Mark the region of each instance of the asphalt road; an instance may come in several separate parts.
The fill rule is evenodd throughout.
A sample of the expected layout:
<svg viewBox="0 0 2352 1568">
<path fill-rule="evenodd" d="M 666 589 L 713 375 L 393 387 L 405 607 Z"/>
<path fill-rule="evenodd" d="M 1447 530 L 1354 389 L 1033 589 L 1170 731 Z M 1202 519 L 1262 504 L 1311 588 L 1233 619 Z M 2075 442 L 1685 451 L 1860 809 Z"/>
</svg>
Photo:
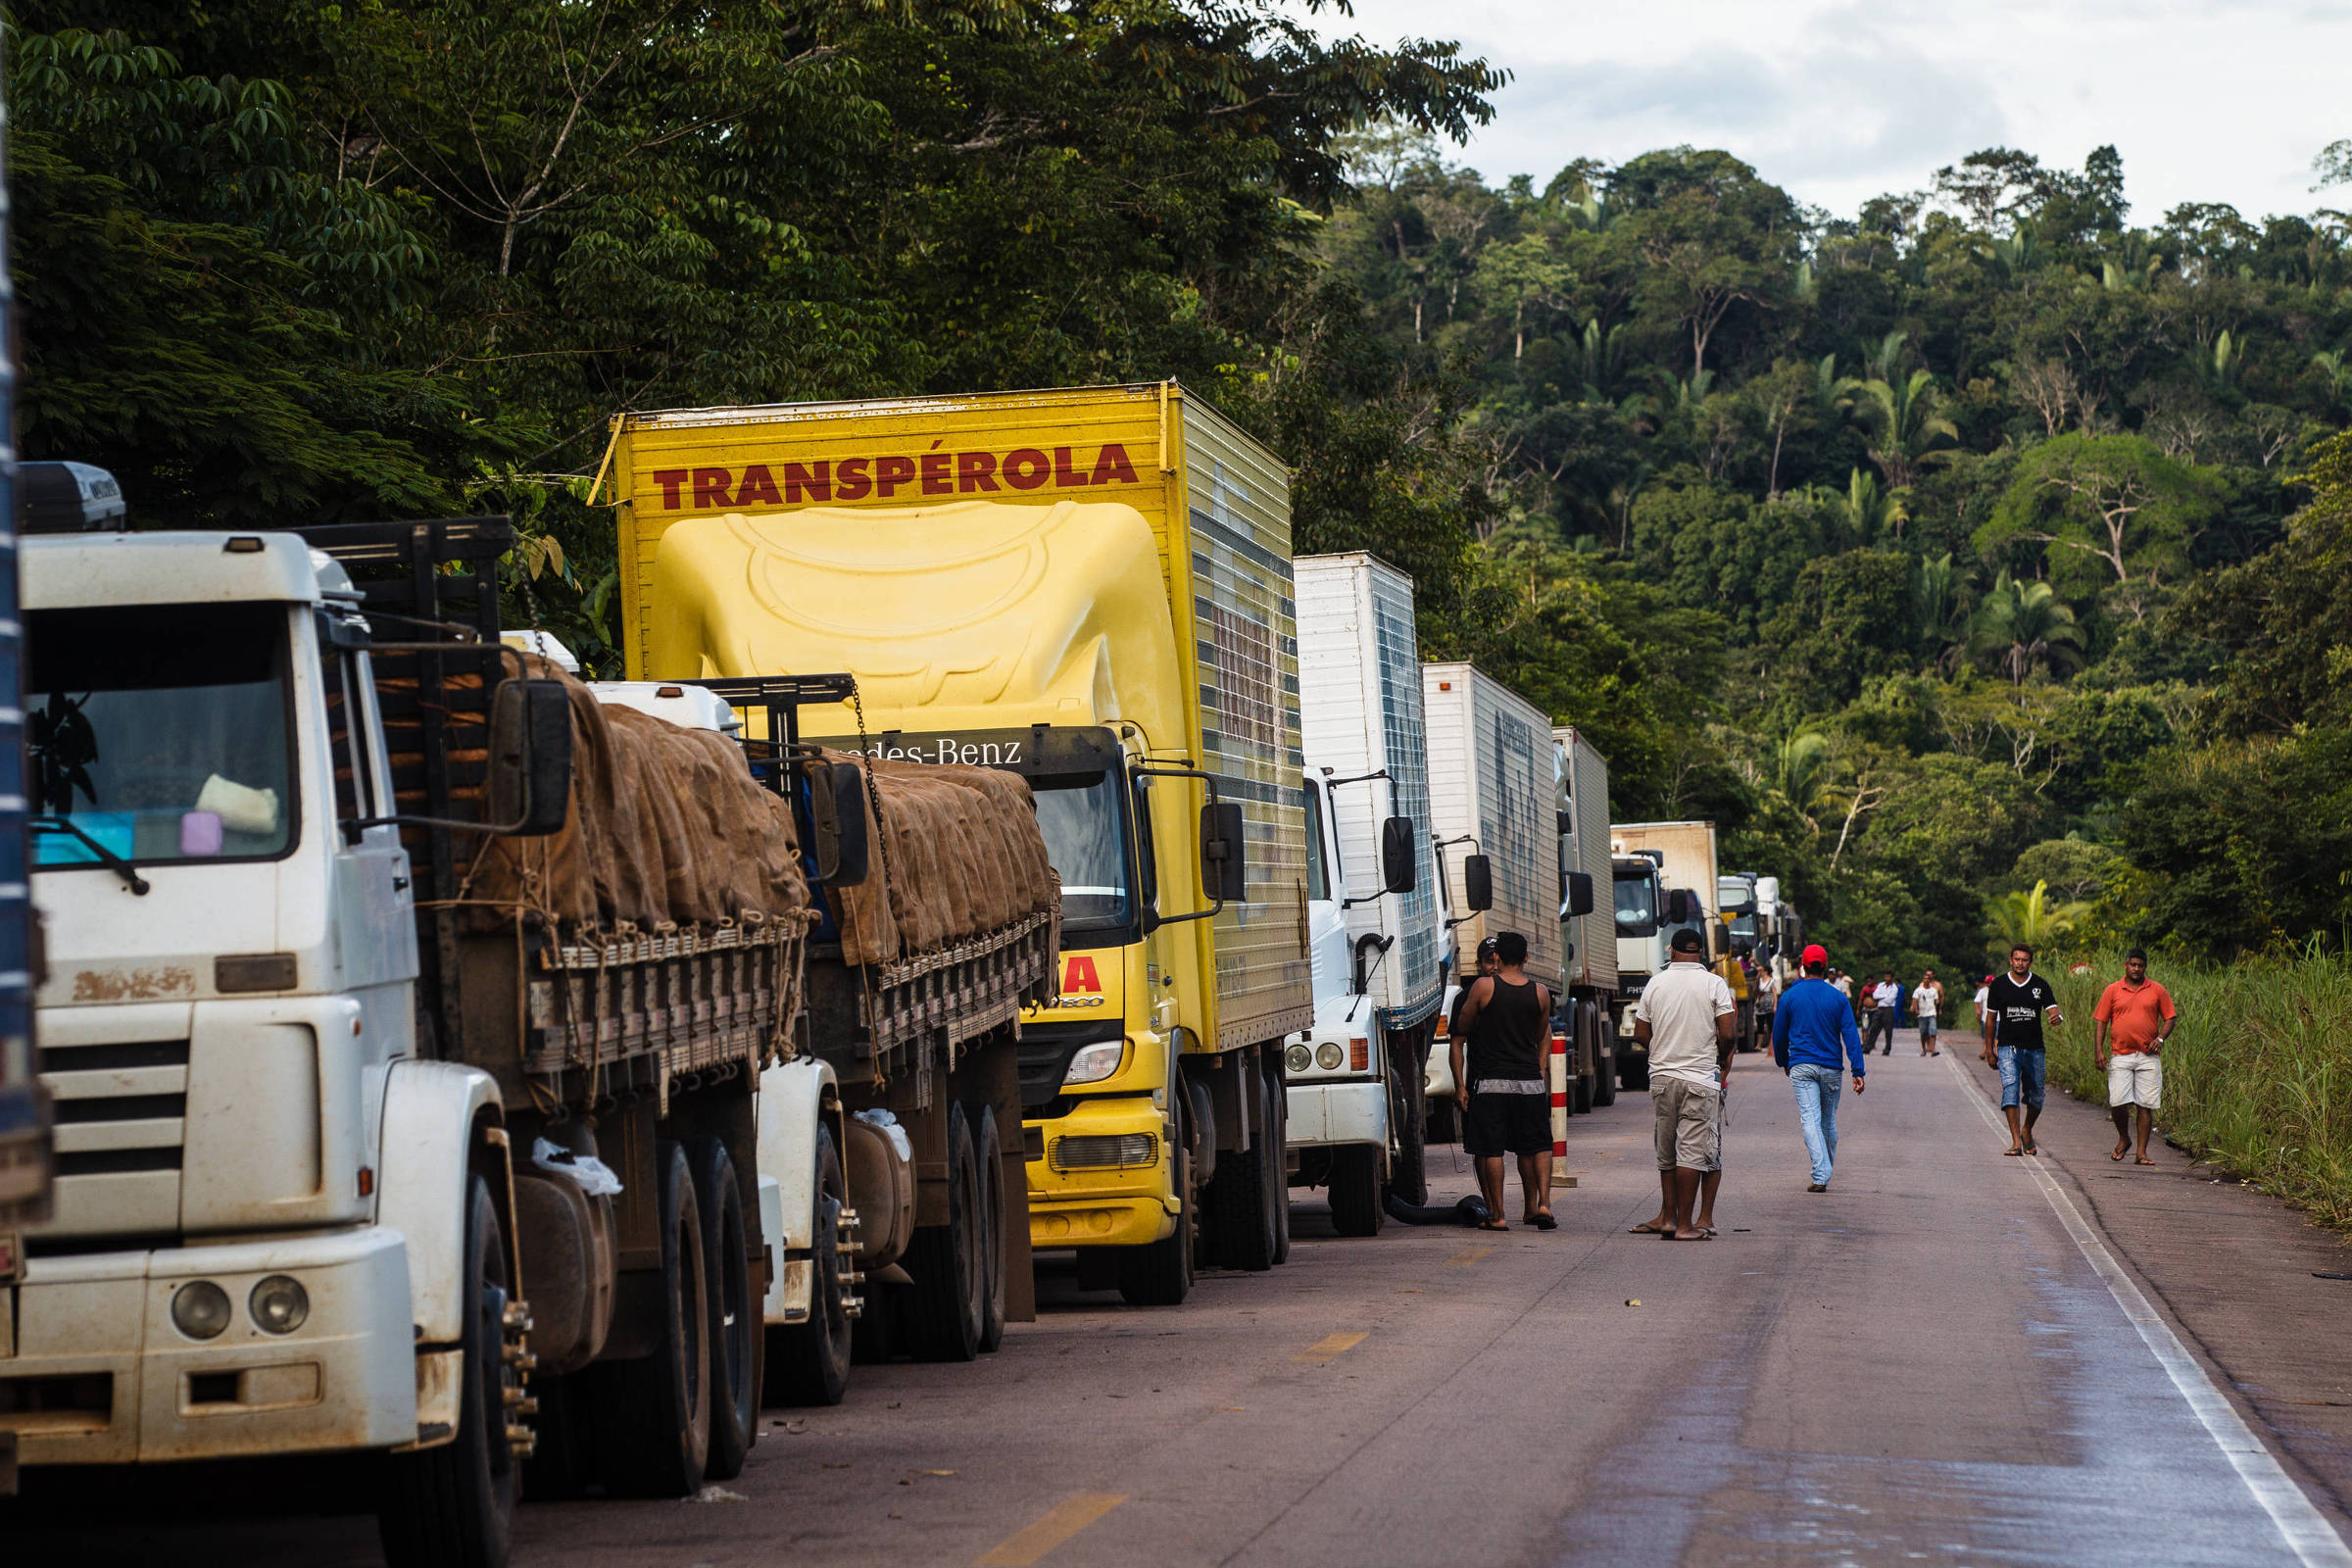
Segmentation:
<svg viewBox="0 0 2352 1568">
<path fill-rule="evenodd" d="M 1375 1240 L 1338 1240 L 1319 1202 L 1299 1202 L 1293 1261 L 1270 1275 L 1209 1274 L 1183 1309 L 1129 1310 L 1049 1269 L 1040 1318 L 977 1365 L 858 1367 L 848 1403 L 820 1413 L 775 1410 L 743 1477 L 707 1501 L 526 1506 L 517 1561 L 547 1568 L 711 1564 L 1681 1563 L 2352 1564 L 2337 1533 L 2351 1449 L 2324 1417 L 2351 1408 L 2336 1295 L 2311 1277 L 2337 1246 L 2231 1188 L 2217 1188 L 2170 1151 L 2157 1170 L 2108 1165 L 2104 1114 L 2053 1099 L 2039 1159 L 2008 1158 L 1984 1107 L 1990 1077 L 1968 1056 L 1920 1058 L 1908 1034 L 1841 1108 L 1840 1167 L 1830 1195 L 1811 1195 L 1787 1085 L 1762 1057 L 1738 1062 L 1716 1241 L 1679 1244 L 1628 1234 L 1656 1204 L 1644 1095 L 1572 1123 L 1573 1189 L 1554 1193 L 1558 1232 L 1390 1228 Z M 42 1531 L 19 1561 L 372 1562 L 372 1530 L 361 1520 Z M 1438 1149 L 1434 1187 L 1447 1197 L 1472 1185 Z M 2207 1233 L 2188 1257 L 2167 1254 L 2164 1236 Z"/>
</svg>

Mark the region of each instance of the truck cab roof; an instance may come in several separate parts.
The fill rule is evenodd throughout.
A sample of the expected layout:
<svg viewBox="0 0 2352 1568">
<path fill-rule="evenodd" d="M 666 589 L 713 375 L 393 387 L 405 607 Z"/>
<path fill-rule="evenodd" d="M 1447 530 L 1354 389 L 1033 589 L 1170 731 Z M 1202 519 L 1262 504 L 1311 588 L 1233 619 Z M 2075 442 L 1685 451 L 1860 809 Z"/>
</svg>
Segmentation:
<svg viewBox="0 0 2352 1568">
<path fill-rule="evenodd" d="M 34 535 L 21 540 L 24 609 L 30 611 L 166 604 L 270 601 L 314 605 L 354 593 L 343 566 L 323 555 L 315 555 L 305 541 L 294 534 L 211 531 L 167 531 L 146 533 Z"/>
</svg>

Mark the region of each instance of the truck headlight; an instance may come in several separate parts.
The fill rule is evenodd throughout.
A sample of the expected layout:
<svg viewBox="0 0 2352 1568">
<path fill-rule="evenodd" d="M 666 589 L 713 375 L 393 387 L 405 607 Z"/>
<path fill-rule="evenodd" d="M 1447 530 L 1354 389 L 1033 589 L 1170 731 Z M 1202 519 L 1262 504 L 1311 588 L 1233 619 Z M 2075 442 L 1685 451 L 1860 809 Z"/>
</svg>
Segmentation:
<svg viewBox="0 0 2352 1568">
<path fill-rule="evenodd" d="M 1343 1049 L 1337 1042 L 1328 1040 L 1317 1046 L 1315 1053 L 1315 1062 L 1325 1070 L 1334 1070 L 1340 1067 L 1344 1058 Z"/>
<path fill-rule="evenodd" d="M 1313 1056 L 1308 1047 L 1301 1043 L 1293 1043 L 1287 1049 L 1285 1054 L 1286 1071 L 1294 1075 L 1305 1073 L 1312 1064 Z"/>
<path fill-rule="evenodd" d="M 208 1280 L 196 1280 L 179 1287 L 172 1298 L 171 1315 L 175 1327 L 189 1338 L 202 1341 L 216 1338 L 227 1327 L 232 1313 L 229 1298 L 220 1286 Z"/>
<path fill-rule="evenodd" d="M 306 1288 L 290 1276 L 272 1275 L 259 1282 L 249 1297 L 249 1313 L 256 1325 L 271 1334 L 289 1334 L 300 1328 L 307 1319 L 309 1304 Z"/>
<path fill-rule="evenodd" d="M 1064 1087 L 1098 1082 L 1112 1075 L 1120 1068 L 1125 1053 L 1125 1041 L 1118 1040 L 1092 1044 L 1082 1047 L 1073 1056 L 1064 1077 Z"/>
</svg>

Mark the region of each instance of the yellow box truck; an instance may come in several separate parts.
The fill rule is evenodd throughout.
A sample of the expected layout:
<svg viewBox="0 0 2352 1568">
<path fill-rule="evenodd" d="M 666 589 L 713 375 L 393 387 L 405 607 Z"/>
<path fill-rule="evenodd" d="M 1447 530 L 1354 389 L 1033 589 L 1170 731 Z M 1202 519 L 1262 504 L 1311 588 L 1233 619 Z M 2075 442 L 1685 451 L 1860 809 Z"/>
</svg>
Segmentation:
<svg viewBox="0 0 2352 1568">
<path fill-rule="evenodd" d="M 1158 1304 L 1183 1299 L 1198 1256 L 1229 1267 L 1269 1268 L 1288 1250 L 1280 1043 L 1313 1022 L 1288 473 L 1274 457 L 1194 394 L 1169 384 L 632 414 L 616 418 L 608 467 L 616 498 L 629 675 L 647 680 L 849 672 L 858 677 L 859 705 L 804 710 L 802 734 L 880 756 L 1020 770 L 1030 781 L 1063 890 L 1060 1002 L 1024 1014 L 1020 1049 L 1032 1247 L 1077 1250 L 1080 1282 Z"/>
</svg>

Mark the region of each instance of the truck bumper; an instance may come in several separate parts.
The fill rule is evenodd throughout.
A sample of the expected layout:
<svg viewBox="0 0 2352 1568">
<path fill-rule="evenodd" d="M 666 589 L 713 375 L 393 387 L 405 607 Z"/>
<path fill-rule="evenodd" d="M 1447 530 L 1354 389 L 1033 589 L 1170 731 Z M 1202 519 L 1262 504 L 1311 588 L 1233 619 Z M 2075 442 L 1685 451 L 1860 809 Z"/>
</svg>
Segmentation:
<svg viewBox="0 0 2352 1568">
<path fill-rule="evenodd" d="M 1285 1130 L 1286 1147 L 1296 1149 L 1367 1145 L 1386 1149 L 1389 1136 L 1389 1099 L 1385 1084 L 1378 1080 L 1296 1083 L 1286 1089 L 1288 1121 Z"/>
<path fill-rule="evenodd" d="M 0 1291 L 0 1430 L 16 1434 L 21 1463 L 35 1465 L 151 1462 L 384 1448 L 416 1441 L 418 1357 L 415 1349 L 406 1243 L 398 1231 L 372 1227 L 289 1241 L 32 1259 L 16 1294 L 13 1317 Z M 230 1324 L 213 1341 L 192 1341 L 174 1326 L 170 1310 L 176 1290 L 197 1279 L 216 1283 L 230 1299 Z M 293 1333 L 267 1334 L 249 1317 L 249 1297 L 261 1279 L 290 1274 L 309 1294 L 309 1315 Z"/>
<path fill-rule="evenodd" d="M 1164 1117 L 1149 1096 L 1115 1096 L 1082 1099 L 1066 1115 L 1024 1124 L 1042 1135 L 1044 1156 L 1027 1161 L 1031 1249 L 1147 1246 L 1173 1233 L 1180 1204 L 1174 1193 Z M 1141 1159 L 1142 1140 L 1149 1138 L 1149 1155 Z"/>
</svg>

